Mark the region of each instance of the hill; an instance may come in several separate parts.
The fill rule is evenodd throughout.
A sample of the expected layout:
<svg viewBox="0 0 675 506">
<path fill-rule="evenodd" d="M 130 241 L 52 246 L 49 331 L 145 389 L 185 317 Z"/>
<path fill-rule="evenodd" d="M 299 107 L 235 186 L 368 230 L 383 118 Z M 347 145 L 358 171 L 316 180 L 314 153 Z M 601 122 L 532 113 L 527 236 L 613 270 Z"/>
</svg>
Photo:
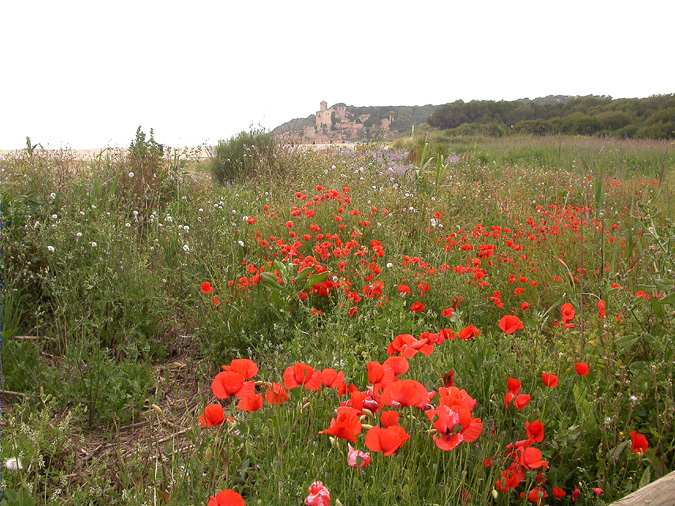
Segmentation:
<svg viewBox="0 0 675 506">
<path fill-rule="evenodd" d="M 354 106 L 338 103 L 330 107 L 323 101 L 319 111 L 304 118 L 293 119 L 275 128 L 271 133 L 299 142 L 355 141 L 391 137 L 409 133 L 413 125 L 426 124 L 433 128 L 459 135 L 478 134 L 500 136 L 512 133 L 522 133 L 538 135 L 561 134 L 611 136 L 625 138 L 675 139 L 675 93 L 641 98 L 614 98 L 603 95 L 576 96 L 552 95 L 532 99 L 526 98 L 509 101 L 475 100 L 465 102 L 461 100 L 439 105 L 405 106 Z"/>
</svg>

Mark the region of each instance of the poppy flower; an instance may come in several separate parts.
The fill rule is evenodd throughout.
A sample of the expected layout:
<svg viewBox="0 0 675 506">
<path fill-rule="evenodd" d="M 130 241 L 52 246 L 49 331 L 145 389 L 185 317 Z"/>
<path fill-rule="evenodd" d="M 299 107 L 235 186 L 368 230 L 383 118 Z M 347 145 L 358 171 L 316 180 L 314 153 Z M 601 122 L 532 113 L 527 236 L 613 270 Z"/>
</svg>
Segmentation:
<svg viewBox="0 0 675 506">
<path fill-rule="evenodd" d="M 279 405 L 284 403 L 288 401 L 289 397 L 286 391 L 283 386 L 277 383 L 272 383 L 268 388 L 265 393 L 265 399 L 269 405 Z"/>
<path fill-rule="evenodd" d="M 338 395 L 342 395 L 346 389 L 346 385 L 344 379 L 344 372 L 341 371 L 339 372 L 331 368 L 327 368 L 320 372 L 321 383 L 323 387 L 334 389 L 338 392 Z"/>
<path fill-rule="evenodd" d="M 253 412 L 258 410 L 262 408 L 263 404 L 263 399 L 261 395 L 254 393 L 250 393 L 245 395 L 241 395 L 237 404 L 237 410 L 245 412 Z"/>
<path fill-rule="evenodd" d="M 207 506 L 245 506 L 245 502 L 241 495 L 231 489 L 226 489 L 219 492 L 216 496 L 212 496 L 209 498 Z"/>
<path fill-rule="evenodd" d="M 514 407 L 518 410 L 521 410 L 525 408 L 529 403 L 532 397 L 528 394 L 517 394 L 513 400 Z"/>
<path fill-rule="evenodd" d="M 396 377 L 397 376 L 404 374 L 409 370 L 409 365 L 408 361 L 405 357 L 401 356 L 392 356 L 383 361 L 383 367 L 386 369 L 390 369 Z"/>
<path fill-rule="evenodd" d="M 519 464 L 527 469 L 532 470 L 540 468 L 548 468 L 548 462 L 542 458 L 542 452 L 537 448 L 533 447 L 529 447 L 522 447 L 517 449 L 517 455 Z"/>
<path fill-rule="evenodd" d="M 330 506 L 331 500 L 329 491 L 325 485 L 320 481 L 314 481 L 308 489 L 308 496 L 306 497 L 304 502 L 305 506 Z"/>
<path fill-rule="evenodd" d="M 258 372 L 258 368 L 257 364 L 253 361 L 249 359 L 233 359 L 228 366 L 224 366 L 222 370 L 230 370 L 238 373 L 244 376 L 245 379 L 250 379 L 256 376 Z"/>
<path fill-rule="evenodd" d="M 443 451 L 450 451 L 463 442 L 472 442 L 476 440 L 482 432 L 483 427 L 481 419 L 473 418 L 467 413 L 467 420 L 462 422 L 460 415 L 452 409 L 445 405 L 441 405 L 435 410 L 429 410 L 426 412 L 427 416 L 432 416 L 436 419 L 433 425 L 438 434 L 433 439 L 436 446 Z M 461 430 L 457 431 L 454 429 L 460 424 Z"/>
<path fill-rule="evenodd" d="M 383 411 L 380 416 L 380 425 L 384 428 L 399 424 L 399 414 L 395 411 L 387 410 L 389 411 Z"/>
<path fill-rule="evenodd" d="M 396 355 L 400 355 L 407 358 L 410 358 L 414 356 L 419 352 L 423 353 L 425 356 L 429 356 L 433 351 L 433 344 L 428 343 L 426 339 L 419 340 L 410 334 L 401 334 L 396 336 L 387 348 L 387 353 L 389 356 Z"/>
<path fill-rule="evenodd" d="M 355 468 L 361 468 L 365 469 L 369 466 L 372 460 L 368 452 L 361 451 L 354 448 L 348 443 L 348 451 L 347 462 L 350 467 Z"/>
<path fill-rule="evenodd" d="M 425 306 L 422 302 L 418 301 L 416 301 L 412 303 L 410 307 L 410 311 L 414 313 L 420 313 L 424 311 L 425 310 Z"/>
<path fill-rule="evenodd" d="M 525 421 L 525 429 L 527 433 L 528 439 L 531 442 L 540 442 L 544 440 L 544 425 L 540 420 L 536 420 L 532 422 Z"/>
<path fill-rule="evenodd" d="M 221 404 L 216 403 L 206 405 L 202 414 L 199 418 L 199 423 L 200 427 L 209 427 L 218 426 L 222 424 L 225 419 L 224 410 Z"/>
<path fill-rule="evenodd" d="M 596 305 L 598 312 L 598 317 L 602 319 L 606 318 L 606 304 L 604 300 L 600 299 L 597 303 Z"/>
<path fill-rule="evenodd" d="M 394 372 L 389 368 L 385 368 L 380 362 L 372 361 L 367 363 L 367 371 L 368 383 L 373 385 L 381 383 L 386 381 L 387 383 L 394 380 Z"/>
<path fill-rule="evenodd" d="M 283 380 L 285 388 L 290 390 L 302 386 L 306 389 L 312 391 L 318 391 L 321 387 L 321 383 L 320 372 L 315 372 L 313 368 L 307 364 L 303 363 L 297 363 L 288 367 L 283 374 Z"/>
<path fill-rule="evenodd" d="M 385 405 L 390 406 L 396 403 L 401 406 L 414 406 L 422 408 L 429 402 L 429 395 L 424 385 L 414 380 L 397 380 L 385 386 L 381 401 Z"/>
<path fill-rule="evenodd" d="M 554 486 L 552 489 L 552 493 L 553 497 L 557 500 L 559 500 L 565 497 L 567 495 L 566 494 L 565 490 L 559 487 Z"/>
<path fill-rule="evenodd" d="M 507 387 L 508 391 L 513 393 L 517 393 L 520 391 L 521 387 L 521 382 L 517 378 L 509 377 L 507 380 Z"/>
<path fill-rule="evenodd" d="M 350 441 L 355 444 L 357 436 L 362 432 L 362 426 L 359 420 L 359 411 L 351 407 L 342 406 L 337 409 L 336 417 L 332 419 L 328 428 L 320 432 L 320 434 L 329 435 Z"/>
<path fill-rule="evenodd" d="M 452 315 L 453 317 L 455 311 L 453 307 L 449 307 L 444 309 L 441 311 L 441 316 L 445 317 L 446 318 L 452 318 Z"/>
<path fill-rule="evenodd" d="M 223 371 L 217 374 L 214 378 L 211 385 L 212 391 L 216 398 L 223 400 L 227 399 L 231 396 L 236 395 L 244 388 L 245 378 L 241 373 L 229 370 L 227 371 Z"/>
<path fill-rule="evenodd" d="M 476 327 L 472 325 L 468 325 L 470 326 L 465 327 L 459 331 L 459 338 L 463 340 L 470 340 L 480 336 L 480 330 Z"/>
<path fill-rule="evenodd" d="M 513 315 L 506 315 L 500 319 L 498 323 L 499 327 L 505 334 L 510 335 L 514 333 L 519 330 L 523 330 L 524 326 L 521 320 L 517 316 Z"/>
<path fill-rule="evenodd" d="M 548 497 L 546 490 L 541 487 L 533 487 L 529 492 L 527 496 L 528 502 L 532 504 L 541 504 L 543 500 Z"/>
<path fill-rule="evenodd" d="M 405 285 L 398 285 L 397 290 L 399 294 L 400 295 L 405 297 L 411 293 L 411 290 L 409 286 Z"/>
<path fill-rule="evenodd" d="M 630 431 L 631 443 L 631 451 L 636 454 L 641 454 L 645 452 L 649 447 L 649 443 L 645 435 L 639 432 L 635 431 Z"/>
<path fill-rule="evenodd" d="M 213 288 L 212 284 L 208 281 L 205 281 L 200 284 L 200 292 L 205 295 L 207 295 L 213 292 Z"/>
<path fill-rule="evenodd" d="M 588 375 L 590 369 L 588 363 L 584 362 L 577 362 L 575 365 L 575 370 L 577 375 L 580 376 L 584 377 Z"/>
<path fill-rule="evenodd" d="M 383 428 L 377 426 L 372 428 L 366 433 L 365 442 L 366 447 L 370 450 L 377 453 L 383 453 L 384 456 L 390 456 L 394 454 L 410 437 L 407 433 L 404 428 L 399 425 L 394 425 L 389 427 Z"/>
<path fill-rule="evenodd" d="M 603 489 L 599 487 L 595 487 L 591 489 L 596 497 L 600 497 L 603 492 Z"/>
<path fill-rule="evenodd" d="M 546 372 L 542 372 L 541 374 L 541 378 L 542 382 L 546 387 L 551 388 L 556 388 L 558 385 L 558 378 L 556 374 Z"/>
<path fill-rule="evenodd" d="M 574 318 L 576 314 L 574 306 L 570 303 L 564 303 L 561 307 L 561 318 L 564 323 L 570 323 Z"/>
</svg>

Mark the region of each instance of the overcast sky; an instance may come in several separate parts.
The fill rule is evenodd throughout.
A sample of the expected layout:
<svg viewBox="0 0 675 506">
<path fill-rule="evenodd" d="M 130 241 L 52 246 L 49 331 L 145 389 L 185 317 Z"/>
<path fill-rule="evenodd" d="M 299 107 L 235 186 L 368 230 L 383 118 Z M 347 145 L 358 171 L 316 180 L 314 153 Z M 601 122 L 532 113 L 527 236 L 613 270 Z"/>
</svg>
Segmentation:
<svg viewBox="0 0 675 506">
<path fill-rule="evenodd" d="M 355 105 L 410 105 L 476 99 L 512 99 L 557 94 L 606 94 L 616 97 L 636 97 L 675 92 L 675 76 L 673 26 L 675 3 L 670 0 L 612 1 L 437 0 L 433 1 L 280 1 L 228 0 L 208 1 L 82 0 L 0 0 L 0 149 L 23 147 L 25 136 L 52 147 L 92 148 L 128 144 L 137 126 L 154 127 L 158 141 L 173 145 L 192 145 L 224 138 L 253 124 L 271 128 L 288 119 L 313 114 L 321 99 Z"/>
</svg>

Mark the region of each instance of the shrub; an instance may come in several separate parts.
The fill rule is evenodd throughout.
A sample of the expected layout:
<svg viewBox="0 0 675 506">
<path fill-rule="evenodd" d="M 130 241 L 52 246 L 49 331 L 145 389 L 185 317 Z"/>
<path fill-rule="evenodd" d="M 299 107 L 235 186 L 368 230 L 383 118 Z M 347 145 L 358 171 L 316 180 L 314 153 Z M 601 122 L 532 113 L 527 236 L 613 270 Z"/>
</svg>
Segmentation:
<svg viewBox="0 0 675 506">
<path fill-rule="evenodd" d="M 211 170 L 213 178 L 220 184 L 231 183 L 243 177 L 252 177 L 258 175 L 262 172 L 273 174 L 278 165 L 276 159 L 278 147 L 273 135 L 262 130 L 251 130 L 242 132 L 227 140 L 222 140 L 218 142 L 211 160 Z"/>
</svg>

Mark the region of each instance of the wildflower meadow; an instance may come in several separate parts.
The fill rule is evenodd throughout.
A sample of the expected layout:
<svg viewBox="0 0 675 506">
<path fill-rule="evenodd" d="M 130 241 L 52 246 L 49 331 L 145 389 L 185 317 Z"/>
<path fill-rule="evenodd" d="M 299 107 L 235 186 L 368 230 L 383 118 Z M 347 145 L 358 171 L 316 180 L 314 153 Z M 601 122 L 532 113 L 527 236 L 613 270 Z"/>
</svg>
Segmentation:
<svg viewBox="0 0 675 506">
<path fill-rule="evenodd" d="M 675 149 L 668 141 L 631 141 L 569 137 L 460 138 L 440 144 L 421 138 L 322 150 L 278 145 L 265 136 L 263 157 L 255 146 L 260 131 L 221 144 L 209 154 L 168 149 L 140 129 L 128 150 L 106 150 L 89 159 L 32 147 L 0 158 L 3 229 L 1 239 L 4 313 L 2 455 L 5 504 L 254 505 L 414 505 L 609 504 L 673 470 L 675 431 L 673 427 L 673 236 L 673 172 Z"/>
</svg>

